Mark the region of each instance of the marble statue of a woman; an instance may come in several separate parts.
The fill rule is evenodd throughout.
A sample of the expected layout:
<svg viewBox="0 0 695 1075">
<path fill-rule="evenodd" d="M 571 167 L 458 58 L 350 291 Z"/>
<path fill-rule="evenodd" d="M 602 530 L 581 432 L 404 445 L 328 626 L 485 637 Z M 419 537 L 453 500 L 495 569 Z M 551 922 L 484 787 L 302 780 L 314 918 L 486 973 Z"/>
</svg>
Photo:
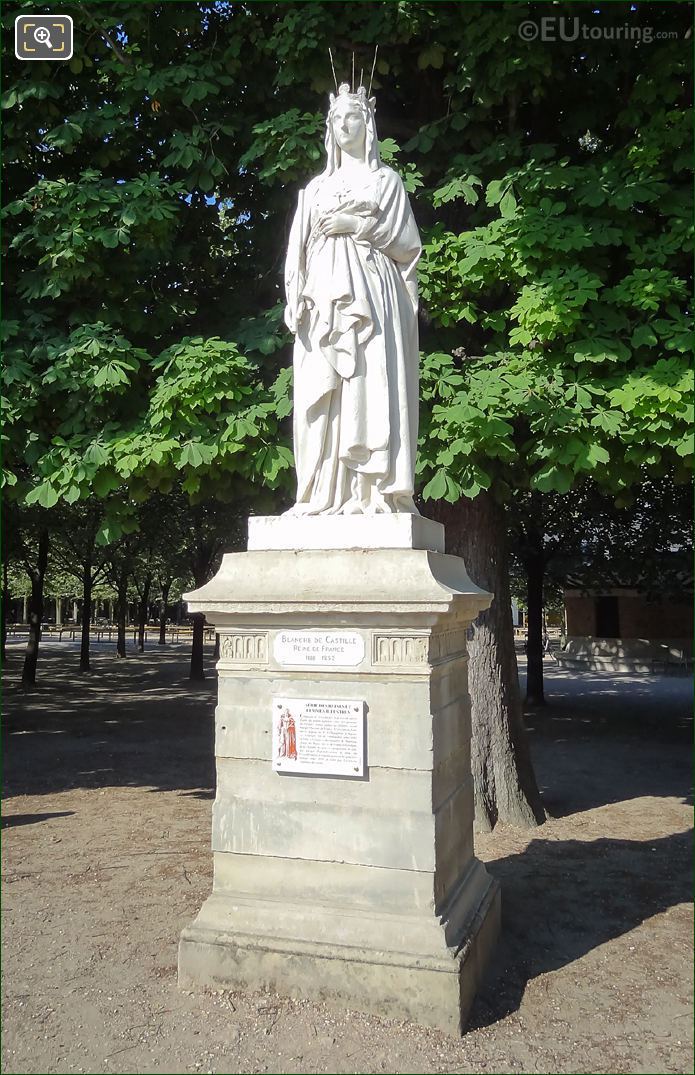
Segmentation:
<svg viewBox="0 0 695 1075">
<path fill-rule="evenodd" d="M 355 94 L 346 83 L 330 99 L 325 138 L 327 165 L 301 192 L 289 239 L 285 275 L 287 302 L 285 319 L 294 336 L 294 446 L 298 484 L 296 504 L 288 514 L 368 514 L 417 511 L 413 499 L 418 417 L 417 263 L 422 247 L 408 198 L 399 175 L 380 161 L 374 114 L 374 101 L 361 86 Z"/>
</svg>

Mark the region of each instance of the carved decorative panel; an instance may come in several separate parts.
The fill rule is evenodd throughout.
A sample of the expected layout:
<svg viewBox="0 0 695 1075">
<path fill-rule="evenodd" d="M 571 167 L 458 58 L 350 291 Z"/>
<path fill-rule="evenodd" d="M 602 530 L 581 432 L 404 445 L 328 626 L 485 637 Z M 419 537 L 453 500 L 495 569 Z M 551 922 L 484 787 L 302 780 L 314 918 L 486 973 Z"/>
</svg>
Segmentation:
<svg viewBox="0 0 695 1075">
<path fill-rule="evenodd" d="M 429 640 L 427 636 L 414 636 L 375 634 L 373 641 L 373 665 L 393 665 L 426 664 L 428 660 L 428 644 Z"/>
<path fill-rule="evenodd" d="M 467 630 L 463 628 L 459 628 L 454 630 L 435 635 L 433 635 L 430 641 L 430 657 L 432 661 L 440 660 L 457 655 L 464 654 L 466 651 Z"/>
<path fill-rule="evenodd" d="M 268 664 L 268 637 L 266 632 L 260 633 L 241 632 L 230 634 L 222 634 L 220 641 L 220 659 L 226 662 L 244 664 L 257 663 Z"/>
</svg>

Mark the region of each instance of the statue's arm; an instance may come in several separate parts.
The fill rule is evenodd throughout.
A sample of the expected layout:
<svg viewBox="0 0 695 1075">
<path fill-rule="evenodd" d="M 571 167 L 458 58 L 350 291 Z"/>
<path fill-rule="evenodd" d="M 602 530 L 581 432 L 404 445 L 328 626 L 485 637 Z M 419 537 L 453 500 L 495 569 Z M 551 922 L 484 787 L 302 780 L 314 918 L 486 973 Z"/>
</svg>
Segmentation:
<svg viewBox="0 0 695 1075">
<path fill-rule="evenodd" d="M 385 169 L 382 177 L 378 211 L 375 216 L 361 219 L 354 237 L 369 242 L 397 264 L 415 308 L 418 302 L 418 294 L 416 268 L 422 249 L 420 238 L 408 197 L 400 177 L 390 169 Z"/>
</svg>

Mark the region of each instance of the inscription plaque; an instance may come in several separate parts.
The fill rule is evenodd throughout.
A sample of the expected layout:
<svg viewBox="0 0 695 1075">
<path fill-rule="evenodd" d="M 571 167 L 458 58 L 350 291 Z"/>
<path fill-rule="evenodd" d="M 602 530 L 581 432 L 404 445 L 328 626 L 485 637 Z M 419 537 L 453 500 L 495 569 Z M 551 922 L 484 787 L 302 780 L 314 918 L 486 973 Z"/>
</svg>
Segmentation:
<svg viewBox="0 0 695 1075">
<path fill-rule="evenodd" d="M 281 665 L 304 666 L 328 666 L 355 667 L 364 660 L 365 652 L 364 640 L 358 632 L 350 631 L 294 631 L 285 630 L 277 632 L 273 645 L 273 651 L 276 662 Z"/>
<path fill-rule="evenodd" d="M 275 771 L 311 774 L 336 775 L 359 777 L 364 774 L 364 748 L 363 735 L 365 702 L 360 700 L 329 700 L 274 697 L 272 705 L 272 766 Z"/>
</svg>

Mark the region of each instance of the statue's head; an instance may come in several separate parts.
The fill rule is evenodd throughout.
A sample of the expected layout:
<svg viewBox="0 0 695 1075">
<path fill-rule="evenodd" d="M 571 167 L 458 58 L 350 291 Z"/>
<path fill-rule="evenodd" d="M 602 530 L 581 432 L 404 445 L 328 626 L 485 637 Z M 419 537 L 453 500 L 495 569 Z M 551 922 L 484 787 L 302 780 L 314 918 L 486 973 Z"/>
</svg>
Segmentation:
<svg viewBox="0 0 695 1075">
<path fill-rule="evenodd" d="M 329 114 L 335 140 L 340 149 L 345 149 L 354 152 L 364 149 L 366 130 L 366 116 L 364 90 L 362 95 L 350 93 L 347 84 L 343 84 L 340 88 L 337 97 L 331 95 L 331 105 Z"/>
<path fill-rule="evenodd" d="M 364 161 L 373 169 L 379 166 L 378 143 L 374 116 L 375 106 L 375 98 L 369 98 L 364 87 L 360 86 L 354 94 L 347 83 L 341 83 L 336 95 L 330 93 L 330 103 L 326 123 L 327 174 L 331 172 L 340 164 L 340 150 L 361 151 Z"/>
</svg>

